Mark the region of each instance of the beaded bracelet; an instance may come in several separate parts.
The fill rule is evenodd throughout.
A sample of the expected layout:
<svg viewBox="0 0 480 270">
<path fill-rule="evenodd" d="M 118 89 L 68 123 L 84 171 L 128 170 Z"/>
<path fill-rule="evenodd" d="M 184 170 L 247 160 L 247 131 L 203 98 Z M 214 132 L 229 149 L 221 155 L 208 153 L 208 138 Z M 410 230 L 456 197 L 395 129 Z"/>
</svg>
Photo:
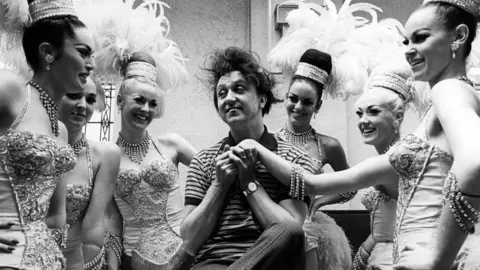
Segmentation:
<svg viewBox="0 0 480 270">
<path fill-rule="evenodd" d="M 292 170 L 290 180 L 290 189 L 289 194 L 293 199 L 302 200 L 304 200 L 303 199 L 305 195 L 305 188 L 304 171 L 302 167 L 297 164 L 292 164 Z"/>
<path fill-rule="evenodd" d="M 99 270 L 103 267 L 105 258 L 105 250 L 104 246 L 102 246 L 97 256 L 89 262 L 85 264 L 84 264 L 83 268 L 86 269 L 95 270 Z"/>
<path fill-rule="evenodd" d="M 353 263 L 353 269 L 356 270 L 366 270 L 367 268 L 361 256 L 360 252 L 363 247 L 363 243 L 362 245 L 358 250 L 354 258 Z"/>
<path fill-rule="evenodd" d="M 458 187 L 458 182 L 455 175 L 451 172 L 448 172 L 446 180 L 445 180 L 449 186 L 449 195 L 448 199 L 450 208 L 455 219 L 458 225 L 465 233 L 470 234 L 475 234 L 475 226 L 479 221 L 480 216 L 480 212 L 473 207 L 468 201 L 462 193 Z"/>
<path fill-rule="evenodd" d="M 68 236 L 68 231 L 71 225 L 67 224 L 62 228 L 58 229 L 50 229 L 51 232 L 54 239 L 58 246 L 62 248 L 66 248 L 66 244 Z"/>
<path fill-rule="evenodd" d="M 354 191 L 350 192 L 340 193 L 338 194 L 344 198 L 343 200 L 338 203 L 342 204 L 345 203 L 351 200 L 357 193 L 357 191 Z"/>
</svg>

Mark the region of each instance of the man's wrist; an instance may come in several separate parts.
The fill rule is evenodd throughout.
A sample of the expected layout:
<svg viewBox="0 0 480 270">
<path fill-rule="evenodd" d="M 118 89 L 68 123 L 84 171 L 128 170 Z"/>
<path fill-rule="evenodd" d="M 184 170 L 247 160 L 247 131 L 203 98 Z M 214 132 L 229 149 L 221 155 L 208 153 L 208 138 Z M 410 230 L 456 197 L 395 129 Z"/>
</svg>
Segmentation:
<svg viewBox="0 0 480 270">
<path fill-rule="evenodd" d="M 241 188 L 243 193 L 246 197 L 256 192 L 260 186 L 260 183 L 255 179 L 248 181 L 245 186 Z"/>
</svg>

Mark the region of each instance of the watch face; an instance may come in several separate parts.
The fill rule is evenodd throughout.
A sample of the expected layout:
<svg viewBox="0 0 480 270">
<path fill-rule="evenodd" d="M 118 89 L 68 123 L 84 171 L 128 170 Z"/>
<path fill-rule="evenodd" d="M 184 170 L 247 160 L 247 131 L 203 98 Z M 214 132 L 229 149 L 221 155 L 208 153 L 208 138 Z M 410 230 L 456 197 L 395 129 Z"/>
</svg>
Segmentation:
<svg viewBox="0 0 480 270">
<path fill-rule="evenodd" d="M 247 187 L 250 192 L 252 192 L 256 191 L 257 187 L 256 183 L 252 182 L 250 182 Z"/>
</svg>

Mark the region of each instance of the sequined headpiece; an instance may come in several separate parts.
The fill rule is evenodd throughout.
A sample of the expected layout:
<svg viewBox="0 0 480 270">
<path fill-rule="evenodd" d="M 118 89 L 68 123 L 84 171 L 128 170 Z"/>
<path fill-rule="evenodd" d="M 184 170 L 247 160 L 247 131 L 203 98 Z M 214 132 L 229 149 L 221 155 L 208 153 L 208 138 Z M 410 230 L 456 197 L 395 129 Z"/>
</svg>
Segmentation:
<svg viewBox="0 0 480 270">
<path fill-rule="evenodd" d="M 36 0 L 29 4 L 29 11 L 33 24 L 43 19 L 62 16 L 77 16 L 74 7 L 74 0 Z"/>
<path fill-rule="evenodd" d="M 408 101 L 412 98 L 413 92 L 414 82 L 412 78 L 405 79 L 397 74 L 391 73 L 382 73 L 371 76 L 367 84 L 368 89 L 378 88 L 382 88 L 390 90 L 398 94 L 403 100 Z"/>
<path fill-rule="evenodd" d="M 149 63 L 140 61 L 133 61 L 128 64 L 126 68 L 125 74 L 125 78 L 135 77 L 136 76 L 141 76 L 146 78 L 154 84 L 156 85 L 156 80 L 157 72 L 155 66 Z"/>
<path fill-rule="evenodd" d="M 319 51 L 315 49 L 308 49 L 301 57 L 295 71 L 295 75 L 304 77 L 308 78 L 325 85 L 328 79 L 332 69 L 332 62 L 331 57 L 329 54 Z"/>
<path fill-rule="evenodd" d="M 473 15 L 478 19 L 476 20 L 480 20 L 480 0 L 425 0 L 423 4 L 430 3 L 447 3 L 455 6 L 459 8 L 464 10 Z"/>
</svg>

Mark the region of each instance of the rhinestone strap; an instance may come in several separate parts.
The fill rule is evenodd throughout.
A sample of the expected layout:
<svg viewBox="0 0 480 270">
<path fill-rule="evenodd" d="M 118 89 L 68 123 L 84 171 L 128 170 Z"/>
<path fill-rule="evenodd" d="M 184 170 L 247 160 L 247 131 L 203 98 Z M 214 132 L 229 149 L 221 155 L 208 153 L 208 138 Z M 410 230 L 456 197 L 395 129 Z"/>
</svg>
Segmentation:
<svg viewBox="0 0 480 270">
<path fill-rule="evenodd" d="M 36 83 L 32 81 L 29 81 L 29 84 L 36 88 L 39 93 L 39 96 L 42 104 L 46 110 L 50 120 L 52 131 L 57 138 L 59 135 L 58 114 L 58 107 L 53 101 L 46 91 L 42 88 Z"/>
<path fill-rule="evenodd" d="M 121 263 L 122 253 L 123 249 L 122 244 L 121 237 L 115 235 L 108 231 L 105 231 L 106 239 L 106 243 L 105 248 L 111 248 L 115 254 L 120 265 Z"/>
<path fill-rule="evenodd" d="M 99 270 L 103 267 L 104 263 L 105 255 L 105 248 L 106 247 L 102 246 L 97 256 L 89 262 L 85 264 L 84 264 L 83 268 L 85 269 L 94 270 Z"/>
<path fill-rule="evenodd" d="M 363 243 L 362 245 L 358 250 L 354 258 L 353 263 L 353 269 L 356 270 L 366 270 L 367 268 L 361 256 L 361 250 L 363 247 Z"/>
<path fill-rule="evenodd" d="M 63 228 L 57 229 L 50 229 L 51 232 L 58 246 L 62 248 L 66 248 L 66 244 L 68 235 L 68 230 L 70 229 L 70 225 L 68 224 L 66 224 Z"/>
<path fill-rule="evenodd" d="M 458 182 L 455 175 L 451 172 L 448 172 L 446 180 L 447 184 L 450 188 L 450 191 L 448 199 L 450 208 L 455 219 L 458 225 L 465 233 L 470 234 L 475 234 L 475 224 L 479 223 L 480 216 L 480 212 L 473 207 L 458 188 Z"/>
<path fill-rule="evenodd" d="M 294 144 L 302 146 L 306 144 L 310 138 L 311 138 L 316 134 L 315 130 L 311 127 L 308 131 L 301 133 L 296 133 L 292 131 L 289 130 L 286 124 L 285 125 L 282 129 L 284 131 L 286 140 Z"/>
<path fill-rule="evenodd" d="M 338 203 L 342 204 L 345 203 L 351 200 L 357 193 L 357 191 L 351 191 L 353 192 L 348 192 L 340 193 L 338 194 L 344 198 L 343 200 Z"/>
<path fill-rule="evenodd" d="M 120 133 L 119 132 L 119 136 L 117 140 L 117 145 L 121 147 L 125 152 L 130 159 L 132 161 L 140 165 L 143 159 L 147 155 L 149 148 L 150 141 L 151 137 L 149 135 L 147 131 L 146 134 L 145 138 L 140 141 L 140 142 L 135 144 L 129 143 L 124 139 Z"/>
</svg>

